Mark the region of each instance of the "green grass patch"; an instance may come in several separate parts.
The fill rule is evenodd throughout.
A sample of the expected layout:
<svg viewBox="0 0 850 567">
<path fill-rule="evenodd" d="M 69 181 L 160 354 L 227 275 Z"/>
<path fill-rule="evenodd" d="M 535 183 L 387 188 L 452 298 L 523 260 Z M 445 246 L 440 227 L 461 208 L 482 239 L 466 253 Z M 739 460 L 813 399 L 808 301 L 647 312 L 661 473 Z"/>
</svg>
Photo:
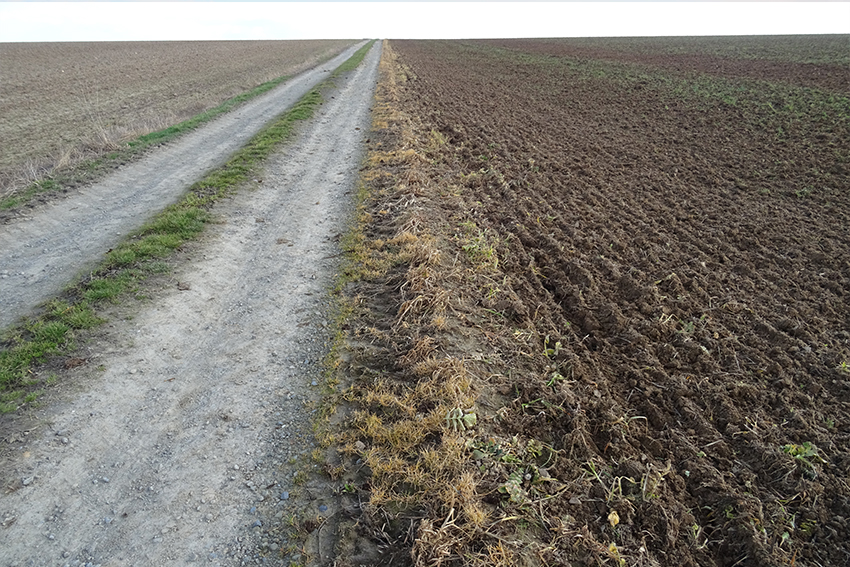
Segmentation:
<svg viewBox="0 0 850 567">
<path fill-rule="evenodd" d="M 322 100 L 321 90 L 330 83 L 326 81 L 308 93 L 288 111 L 262 130 L 245 146 L 234 154 L 228 162 L 191 186 L 182 200 L 162 211 L 133 235 L 110 251 L 89 277 L 67 292 L 67 298 L 49 302 L 42 313 L 7 333 L 0 343 L 0 413 L 15 411 L 22 403 L 31 403 L 39 394 L 38 385 L 43 383 L 34 371 L 35 366 L 48 361 L 49 357 L 70 353 L 73 349 L 79 331 L 93 328 L 104 321 L 94 311 L 103 302 L 113 302 L 136 290 L 149 275 L 169 271 L 164 259 L 186 242 L 197 237 L 204 229 L 210 218 L 209 208 L 224 197 L 234 194 L 240 185 L 251 178 L 266 159 L 292 136 L 296 123 L 311 118 Z M 371 43 L 358 51 L 332 75 L 352 69 L 363 59 Z M 267 82 L 267 90 L 275 85 Z"/>
<path fill-rule="evenodd" d="M 94 277 L 84 285 L 81 294 L 85 301 L 94 304 L 100 301 L 115 301 L 125 292 L 132 290 L 136 281 L 142 279 L 142 272 L 139 270 L 131 270 L 127 269 L 112 273 L 106 273 L 101 277 Z"/>
<path fill-rule="evenodd" d="M 0 412 L 5 413 L 14 410 L 16 406 L 13 402 L 32 393 L 27 391 L 27 387 L 39 383 L 31 369 L 35 364 L 45 362 L 49 356 L 56 354 L 63 350 L 70 350 L 73 346 L 74 330 L 92 327 L 99 322 L 86 304 L 72 306 L 58 302 L 53 302 L 45 315 L 31 321 L 5 338 L 4 342 L 10 346 L 0 351 Z"/>
<path fill-rule="evenodd" d="M 358 67 L 366 55 L 372 47 L 376 40 L 372 40 L 355 52 L 349 59 L 344 62 L 334 71 L 333 76 L 353 70 Z"/>
<path fill-rule="evenodd" d="M 61 300 L 54 300 L 47 305 L 47 312 L 52 319 L 60 321 L 66 324 L 70 329 L 88 329 L 96 326 L 104 321 L 95 315 L 87 302 L 79 302 L 73 305 Z"/>
<path fill-rule="evenodd" d="M 36 195 L 40 193 L 59 190 L 62 188 L 62 185 L 54 179 L 43 179 L 33 183 L 24 190 L 7 197 L 0 201 L 0 210 L 7 210 L 15 208 L 26 203 Z"/>
</svg>

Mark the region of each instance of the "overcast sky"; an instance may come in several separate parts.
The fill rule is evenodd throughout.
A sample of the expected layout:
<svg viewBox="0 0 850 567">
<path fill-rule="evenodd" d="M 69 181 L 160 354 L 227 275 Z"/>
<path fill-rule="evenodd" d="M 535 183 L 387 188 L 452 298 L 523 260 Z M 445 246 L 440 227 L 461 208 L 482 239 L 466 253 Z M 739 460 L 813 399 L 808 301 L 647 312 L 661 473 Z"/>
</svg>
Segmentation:
<svg viewBox="0 0 850 567">
<path fill-rule="evenodd" d="M 600 36 L 717 35 L 850 33 L 850 2 L 450 2 L 27 2 L 0 2 L 0 42 L 39 41 L 175 40 L 358 38 L 583 37 Z"/>
</svg>

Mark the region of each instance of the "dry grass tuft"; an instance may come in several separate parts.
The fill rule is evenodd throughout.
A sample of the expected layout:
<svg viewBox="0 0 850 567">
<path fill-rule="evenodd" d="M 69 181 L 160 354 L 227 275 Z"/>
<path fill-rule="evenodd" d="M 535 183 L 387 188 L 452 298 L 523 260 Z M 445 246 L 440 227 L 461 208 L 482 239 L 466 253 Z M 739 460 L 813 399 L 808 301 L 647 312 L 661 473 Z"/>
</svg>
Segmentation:
<svg viewBox="0 0 850 567">
<path fill-rule="evenodd" d="M 418 341 L 416 343 L 404 356 L 399 359 L 399 364 L 403 367 L 413 367 L 426 360 L 437 348 L 434 339 L 426 336 Z"/>
</svg>

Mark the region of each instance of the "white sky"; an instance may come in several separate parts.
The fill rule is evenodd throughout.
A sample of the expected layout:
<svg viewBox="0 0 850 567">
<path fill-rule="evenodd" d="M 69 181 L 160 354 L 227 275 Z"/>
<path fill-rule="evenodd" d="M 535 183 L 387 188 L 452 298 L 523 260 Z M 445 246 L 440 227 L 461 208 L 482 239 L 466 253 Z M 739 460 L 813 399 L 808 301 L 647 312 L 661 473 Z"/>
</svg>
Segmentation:
<svg viewBox="0 0 850 567">
<path fill-rule="evenodd" d="M 592 36 L 725 35 L 850 33 L 850 2 L 420 2 L 14 2 L 0 1 L 0 42 L 39 41 L 172 40 L 367 38 L 583 37 Z"/>
</svg>

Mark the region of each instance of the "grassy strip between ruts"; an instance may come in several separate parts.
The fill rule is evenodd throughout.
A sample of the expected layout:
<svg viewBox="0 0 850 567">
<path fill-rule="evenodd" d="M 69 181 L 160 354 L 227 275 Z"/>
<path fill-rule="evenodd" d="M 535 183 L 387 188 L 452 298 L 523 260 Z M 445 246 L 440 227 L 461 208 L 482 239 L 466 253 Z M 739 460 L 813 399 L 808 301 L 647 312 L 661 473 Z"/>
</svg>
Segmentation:
<svg viewBox="0 0 850 567">
<path fill-rule="evenodd" d="M 149 275 L 169 270 L 162 260 L 185 242 L 198 236 L 210 218 L 209 209 L 217 201 L 235 192 L 274 150 L 291 137 L 296 122 L 310 118 L 322 99 L 321 90 L 330 84 L 330 78 L 310 91 L 293 107 L 259 133 L 224 165 L 190 187 L 186 196 L 179 202 L 167 208 L 106 255 L 100 265 L 89 277 L 72 287 L 63 298 L 49 302 L 43 312 L 8 332 L 0 344 L 0 412 L 8 413 L 34 401 L 49 380 L 42 380 L 33 369 L 49 357 L 72 352 L 79 332 L 104 322 L 96 313 L 97 303 L 116 300 L 134 289 Z M 354 54 L 332 74 L 331 79 L 356 67 L 371 47 L 371 42 Z"/>
</svg>

